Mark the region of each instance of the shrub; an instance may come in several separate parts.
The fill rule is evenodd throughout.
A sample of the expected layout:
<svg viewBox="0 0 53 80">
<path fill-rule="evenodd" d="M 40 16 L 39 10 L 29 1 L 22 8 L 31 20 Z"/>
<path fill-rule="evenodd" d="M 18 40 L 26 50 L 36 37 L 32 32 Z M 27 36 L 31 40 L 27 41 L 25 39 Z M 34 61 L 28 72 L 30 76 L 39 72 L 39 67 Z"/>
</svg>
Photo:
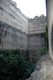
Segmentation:
<svg viewBox="0 0 53 80">
<path fill-rule="evenodd" d="M 35 65 L 34 64 L 30 64 L 30 63 L 28 60 L 27 62 L 25 56 L 18 54 L 21 52 L 17 49 L 15 50 L 0 50 L 0 80 L 24 80 L 29 77 L 32 72 L 33 72 Z"/>
</svg>

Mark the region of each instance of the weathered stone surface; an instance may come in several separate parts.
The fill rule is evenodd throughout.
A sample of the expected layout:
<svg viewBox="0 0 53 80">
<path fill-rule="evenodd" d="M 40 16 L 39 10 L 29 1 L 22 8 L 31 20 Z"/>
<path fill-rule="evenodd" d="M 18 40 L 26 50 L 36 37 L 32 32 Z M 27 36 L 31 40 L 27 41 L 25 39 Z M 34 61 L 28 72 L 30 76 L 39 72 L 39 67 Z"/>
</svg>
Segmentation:
<svg viewBox="0 0 53 80">
<path fill-rule="evenodd" d="M 1 45 L 3 46 L 0 48 L 9 49 L 14 49 L 18 48 L 23 49 L 27 49 L 28 44 L 27 40 L 28 42 L 27 38 L 27 34 L 23 32 L 22 31 L 17 29 L 17 28 L 11 26 L 2 22 L 1 21 L 2 34 L 1 38 L 2 40 Z"/>
<path fill-rule="evenodd" d="M 42 16 L 39 17 L 37 16 L 32 19 L 27 20 L 29 19 L 21 12 L 19 8 L 17 8 L 16 3 L 11 0 L 0 0 L 0 22 L 2 23 L 2 27 L 0 31 L 2 31 L 2 35 L 1 40 L 0 48 L 5 49 L 16 49 L 14 48 L 27 49 L 25 50 L 29 49 L 30 53 L 29 51 L 29 58 L 33 59 L 38 52 L 38 51 L 44 47 L 45 47 L 45 42 L 44 37 L 42 37 L 41 38 L 40 33 L 45 33 L 46 19 L 46 17 L 42 15 Z"/>
<path fill-rule="evenodd" d="M 26 80 L 53 80 L 53 63 L 48 55 L 49 54 L 45 55 L 39 60 L 41 61 L 38 61 L 37 66 L 34 71 L 31 75 L 29 79 Z"/>
<path fill-rule="evenodd" d="M 40 51 L 42 49 L 45 47 L 45 37 L 42 37 L 41 34 L 32 34 L 30 35 L 29 33 L 28 38 L 29 36 L 28 41 L 28 45 L 29 53 L 30 55 L 28 56 L 32 59 L 30 61 L 34 59 L 35 57 Z"/>
<path fill-rule="evenodd" d="M 41 33 L 45 32 L 45 27 L 47 24 L 46 17 L 43 15 L 39 16 L 41 17 L 37 16 L 33 17 L 35 18 L 29 19 L 28 20 L 28 30 L 29 34 L 34 34 Z"/>
<path fill-rule="evenodd" d="M 36 16 L 32 19 L 28 19 L 28 38 L 29 36 L 28 41 L 28 46 L 30 55 L 28 56 L 31 58 L 33 58 L 31 60 L 34 58 L 35 58 L 36 54 L 39 53 L 40 50 L 44 48 L 46 43 L 45 42 L 45 36 L 44 35 L 46 31 L 45 28 L 47 24 L 46 17 L 43 15 L 39 16 L 41 17 Z M 41 37 L 41 35 L 42 35 L 42 36 Z M 32 57 L 31 57 L 31 56 L 32 56 Z"/>
<path fill-rule="evenodd" d="M 16 3 L 11 0 L 0 0 L 0 23 L 2 23 L 1 28 L 2 28 L 2 32 L 1 41 L 2 41 L 0 45 L 0 48 L 5 49 L 13 49 L 17 48 L 24 49 L 26 50 L 28 45 L 28 41 L 27 43 L 28 39 L 27 41 L 28 27 L 28 20 L 26 16 L 21 12 L 19 8 L 17 8 Z"/>
<path fill-rule="evenodd" d="M 21 10 L 17 8 L 12 1 L 13 0 L 0 0 L 0 21 L 2 21 L 8 24 L 9 25 L 10 25 L 22 31 L 23 32 L 28 33 L 28 20 L 26 16 L 20 11 Z"/>
</svg>

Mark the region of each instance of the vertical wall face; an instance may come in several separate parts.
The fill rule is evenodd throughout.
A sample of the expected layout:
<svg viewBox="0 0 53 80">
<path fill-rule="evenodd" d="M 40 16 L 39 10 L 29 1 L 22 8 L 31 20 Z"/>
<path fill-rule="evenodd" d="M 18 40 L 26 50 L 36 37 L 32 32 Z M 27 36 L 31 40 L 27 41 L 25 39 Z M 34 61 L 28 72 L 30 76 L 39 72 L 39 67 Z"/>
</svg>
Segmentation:
<svg viewBox="0 0 53 80">
<path fill-rule="evenodd" d="M 2 21 L 20 30 L 23 32 L 28 33 L 28 27 L 27 29 L 28 25 L 28 21 L 25 15 L 23 15 L 23 13 L 19 10 L 21 9 L 18 9 L 14 3 L 13 4 L 12 0 L 0 0 L 0 21 Z"/>
<path fill-rule="evenodd" d="M 26 17 L 27 16 L 24 16 L 22 12 L 16 7 L 16 3 L 12 2 L 12 0 L 0 0 L 0 21 L 1 25 L 0 23 L 1 29 L 0 30 L 2 30 L 2 31 L 1 35 L 2 33 L 1 39 L 2 43 L 1 41 L 0 47 L 6 49 L 13 49 L 18 48 L 23 49 L 27 49 L 28 44 L 27 40 L 28 28 L 28 21 Z"/>
<path fill-rule="evenodd" d="M 46 22 L 47 24 L 45 16 L 41 15 L 40 17 L 36 16 L 35 18 L 31 19 L 28 20 L 26 16 L 24 16 L 22 12 L 16 7 L 16 3 L 12 2 L 12 0 L 0 0 L 0 34 L 1 32 L 0 39 L 0 48 L 5 49 L 16 49 L 14 48 L 26 49 L 24 50 L 28 49 L 31 51 L 29 52 L 30 58 L 34 58 L 36 54 L 37 54 L 39 50 L 43 48 L 45 45 L 45 41 L 44 37 Z"/>
<path fill-rule="evenodd" d="M 44 37 L 46 30 L 45 32 L 45 28 L 47 24 L 46 17 L 42 15 L 40 17 L 36 16 L 35 18 L 31 19 L 28 20 L 28 34 L 29 32 L 28 37 L 28 45 L 30 56 L 29 54 L 30 60 L 33 60 L 35 57 L 40 51 L 42 49 L 45 47 L 45 35 Z"/>
<path fill-rule="evenodd" d="M 47 13 L 48 26 L 48 36 L 49 38 L 48 37 L 49 41 L 49 53 L 53 61 L 53 0 L 46 0 Z"/>
<path fill-rule="evenodd" d="M 30 60 L 30 61 L 34 60 L 35 57 L 40 51 L 42 49 L 45 47 L 45 37 L 43 36 L 40 35 L 42 34 L 29 34 L 28 37 L 28 42 L 29 40 L 28 45 L 29 50 L 30 56 L 29 54 Z"/>
<path fill-rule="evenodd" d="M 31 34 L 44 33 L 45 31 L 45 27 L 47 24 L 46 17 L 43 15 L 39 16 L 41 17 L 37 16 L 33 17 L 35 18 L 29 19 L 28 20 L 28 33 Z"/>
<path fill-rule="evenodd" d="M 1 33 L 1 42 L 0 47 L 3 49 L 14 49 L 18 48 L 23 49 L 27 49 L 28 43 L 27 38 L 27 34 L 22 32 L 22 31 L 14 27 L 7 24 L 3 22 L 0 22 L 1 23 L 0 27 Z"/>
</svg>

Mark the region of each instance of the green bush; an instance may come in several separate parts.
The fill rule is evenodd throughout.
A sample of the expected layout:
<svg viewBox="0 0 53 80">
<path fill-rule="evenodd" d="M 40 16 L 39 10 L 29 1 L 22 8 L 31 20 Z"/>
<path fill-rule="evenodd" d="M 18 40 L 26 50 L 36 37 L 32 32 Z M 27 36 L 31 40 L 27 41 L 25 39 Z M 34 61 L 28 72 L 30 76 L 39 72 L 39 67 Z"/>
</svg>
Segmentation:
<svg viewBox="0 0 53 80">
<path fill-rule="evenodd" d="M 22 54 L 22 56 L 18 53 L 20 53 L 20 50 L 16 49 L 17 50 L 0 50 L 0 80 L 24 80 L 29 77 L 32 72 L 33 72 L 35 65 L 34 64 L 30 64 L 30 62 L 26 60 L 26 59 Z"/>
</svg>

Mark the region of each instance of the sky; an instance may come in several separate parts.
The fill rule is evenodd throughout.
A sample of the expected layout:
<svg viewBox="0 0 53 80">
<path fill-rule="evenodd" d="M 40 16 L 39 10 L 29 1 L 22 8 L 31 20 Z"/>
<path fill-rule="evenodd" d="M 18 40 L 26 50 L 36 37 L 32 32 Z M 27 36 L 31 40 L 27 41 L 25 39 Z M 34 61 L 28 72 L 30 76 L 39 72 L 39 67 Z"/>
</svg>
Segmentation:
<svg viewBox="0 0 53 80">
<path fill-rule="evenodd" d="M 45 0 L 12 0 L 17 3 L 17 6 L 22 12 L 26 17 L 33 18 L 36 16 L 39 16 L 43 14 L 46 16 L 46 7 Z"/>
</svg>

